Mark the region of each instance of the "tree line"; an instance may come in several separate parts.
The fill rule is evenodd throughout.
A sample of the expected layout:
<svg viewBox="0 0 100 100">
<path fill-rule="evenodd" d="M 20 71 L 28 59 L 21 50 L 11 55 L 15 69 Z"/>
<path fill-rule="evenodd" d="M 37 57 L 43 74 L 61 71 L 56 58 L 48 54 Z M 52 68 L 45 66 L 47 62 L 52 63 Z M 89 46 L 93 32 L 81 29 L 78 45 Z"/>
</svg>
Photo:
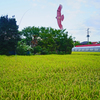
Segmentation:
<svg viewBox="0 0 100 100">
<path fill-rule="evenodd" d="M 0 54 L 15 54 L 15 53 L 19 55 L 36 54 L 71 54 L 73 45 L 73 41 L 71 36 L 68 36 L 68 32 L 64 29 L 65 30 L 60 30 L 54 29 L 50 27 L 40 27 L 30 26 L 25 28 L 20 31 L 18 31 L 18 25 L 16 23 L 16 19 L 14 18 L 8 18 L 8 16 L 1 16 L 0 19 Z"/>
</svg>

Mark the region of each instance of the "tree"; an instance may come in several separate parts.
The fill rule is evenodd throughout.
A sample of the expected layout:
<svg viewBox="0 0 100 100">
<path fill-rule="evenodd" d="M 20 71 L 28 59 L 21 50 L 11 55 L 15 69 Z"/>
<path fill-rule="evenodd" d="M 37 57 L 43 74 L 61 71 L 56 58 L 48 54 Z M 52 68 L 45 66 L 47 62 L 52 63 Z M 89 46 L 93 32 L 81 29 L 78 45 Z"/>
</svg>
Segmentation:
<svg viewBox="0 0 100 100">
<path fill-rule="evenodd" d="M 100 44 L 100 41 L 98 41 L 97 44 Z"/>
<path fill-rule="evenodd" d="M 15 18 L 8 18 L 8 15 L 4 16 L 1 16 L 0 19 L 0 54 L 9 54 L 9 51 L 15 51 L 17 43 L 20 39 L 20 33 L 18 31 L 18 26 L 17 26 Z"/>
<path fill-rule="evenodd" d="M 33 39 L 36 40 L 39 35 L 39 28 L 32 26 L 34 27 L 29 27 L 31 26 L 24 28 L 21 32 L 24 37 L 25 35 L 25 41 L 27 45 L 31 45 L 31 43 Z"/>
<path fill-rule="evenodd" d="M 49 51 L 53 52 L 51 51 L 56 51 L 56 45 L 54 35 L 55 33 L 53 29 L 51 28 L 46 27 L 48 28 L 42 27 L 40 29 L 40 35 L 39 35 L 41 39 L 41 40 L 38 41 L 38 45 L 42 46 L 41 47 L 46 49 L 45 52 L 47 49 L 48 53 Z"/>
<path fill-rule="evenodd" d="M 27 27 L 23 29 L 21 33 L 22 33 L 22 35 L 26 37 L 24 40 L 25 43 L 26 41 L 27 45 L 31 45 L 31 47 L 32 47 L 34 51 L 33 53 L 36 54 L 36 53 L 39 54 L 50 54 L 55 53 L 70 54 L 71 52 L 71 50 L 73 46 L 73 41 L 71 35 L 69 38 L 68 36 L 68 32 L 65 31 L 67 30 L 59 30 L 47 27 L 48 28 L 44 27 L 42 27 L 38 28 L 40 27 L 36 27 L 32 26 L 34 27 Z M 35 44 L 33 45 L 33 47 L 31 43 Z"/>
<path fill-rule="evenodd" d="M 65 54 L 71 54 L 71 51 L 73 50 L 71 50 L 73 46 L 73 41 L 71 35 L 69 38 L 68 35 L 68 31 L 67 33 L 65 29 L 63 30 L 58 30 L 57 35 L 58 36 L 54 39 L 56 39 L 57 49 L 58 53 Z"/>
<path fill-rule="evenodd" d="M 81 45 L 79 41 L 75 41 L 74 46 L 79 45 Z"/>
<path fill-rule="evenodd" d="M 69 38 L 68 36 L 68 32 L 67 32 L 64 30 L 56 30 L 55 28 L 55 30 L 51 28 L 43 28 L 42 26 L 41 30 L 42 28 L 40 35 L 40 36 L 42 40 L 39 41 L 38 44 L 39 45 L 43 48 L 45 48 L 45 52 L 47 49 L 48 53 L 61 53 L 62 52 L 64 54 L 70 54 L 71 52 L 71 50 L 73 46 L 73 41 L 71 35 Z"/>
</svg>

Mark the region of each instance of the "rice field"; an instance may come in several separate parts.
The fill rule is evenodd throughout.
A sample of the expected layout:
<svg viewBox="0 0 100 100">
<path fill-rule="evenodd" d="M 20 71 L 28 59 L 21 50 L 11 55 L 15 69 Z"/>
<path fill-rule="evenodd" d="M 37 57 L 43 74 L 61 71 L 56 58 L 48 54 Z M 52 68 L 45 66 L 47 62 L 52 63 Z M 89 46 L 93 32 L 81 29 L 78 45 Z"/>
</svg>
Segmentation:
<svg viewBox="0 0 100 100">
<path fill-rule="evenodd" d="M 0 100 L 100 100 L 100 52 L 74 52 L 70 55 L 44 55 L 24 56 L 10 56 L 0 55 Z"/>
</svg>

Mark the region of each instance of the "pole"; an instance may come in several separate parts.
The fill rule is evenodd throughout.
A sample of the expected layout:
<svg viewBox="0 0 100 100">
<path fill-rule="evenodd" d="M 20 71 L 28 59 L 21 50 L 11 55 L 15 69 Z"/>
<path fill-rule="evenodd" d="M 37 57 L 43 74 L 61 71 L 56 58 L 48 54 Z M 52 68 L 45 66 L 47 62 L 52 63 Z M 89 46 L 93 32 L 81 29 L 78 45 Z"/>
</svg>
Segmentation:
<svg viewBox="0 0 100 100">
<path fill-rule="evenodd" d="M 87 30 L 87 39 L 89 45 L 89 36 L 90 38 L 89 33 L 89 27 Z"/>
</svg>

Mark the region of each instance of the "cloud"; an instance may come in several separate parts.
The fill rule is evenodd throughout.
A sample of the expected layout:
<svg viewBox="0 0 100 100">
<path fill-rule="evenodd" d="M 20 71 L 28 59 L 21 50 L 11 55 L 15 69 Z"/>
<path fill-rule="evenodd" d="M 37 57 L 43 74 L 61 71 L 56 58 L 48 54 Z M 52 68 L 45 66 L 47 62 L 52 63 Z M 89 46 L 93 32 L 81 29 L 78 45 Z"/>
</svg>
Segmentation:
<svg viewBox="0 0 100 100">
<path fill-rule="evenodd" d="M 33 3 L 33 7 L 36 7 L 38 5 L 35 3 Z"/>
<path fill-rule="evenodd" d="M 57 24 L 56 17 L 55 19 L 57 12 L 56 14 L 57 7 L 58 9 L 59 4 L 62 4 L 63 8 L 61 12 L 64 14 L 64 21 L 62 22 L 63 26 L 68 32 L 68 34 L 74 36 L 72 37 L 76 37 L 76 40 L 83 41 L 87 40 L 87 36 L 86 38 L 87 32 L 87 28 L 90 28 L 91 34 L 90 40 L 95 42 L 96 38 L 95 36 L 97 36 L 98 40 L 100 38 L 99 34 L 99 30 L 96 29 L 100 29 L 99 27 L 100 25 L 100 0 L 61 0 L 63 1 L 59 0 L 29 0 L 33 3 L 30 4 L 33 4 L 33 11 L 32 9 L 33 14 L 31 14 L 32 20 L 28 21 L 29 25 L 40 26 L 48 27 L 49 26 L 54 28 L 59 29 L 58 25 Z M 28 25 L 27 23 L 26 25 Z M 30 24 L 31 23 L 33 24 Z"/>
<path fill-rule="evenodd" d="M 56 7 L 57 5 L 55 3 L 49 2 L 49 3 L 51 6 Z"/>
<path fill-rule="evenodd" d="M 96 28 L 96 29 L 100 28 L 100 14 L 96 14 L 98 15 L 94 15 L 87 19 L 86 22 L 85 22 L 88 27 Z"/>
<path fill-rule="evenodd" d="M 97 8 L 100 8 L 100 0 L 93 0 L 91 1 L 90 1 L 92 5 L 93 5 Z"/>
</svg>

